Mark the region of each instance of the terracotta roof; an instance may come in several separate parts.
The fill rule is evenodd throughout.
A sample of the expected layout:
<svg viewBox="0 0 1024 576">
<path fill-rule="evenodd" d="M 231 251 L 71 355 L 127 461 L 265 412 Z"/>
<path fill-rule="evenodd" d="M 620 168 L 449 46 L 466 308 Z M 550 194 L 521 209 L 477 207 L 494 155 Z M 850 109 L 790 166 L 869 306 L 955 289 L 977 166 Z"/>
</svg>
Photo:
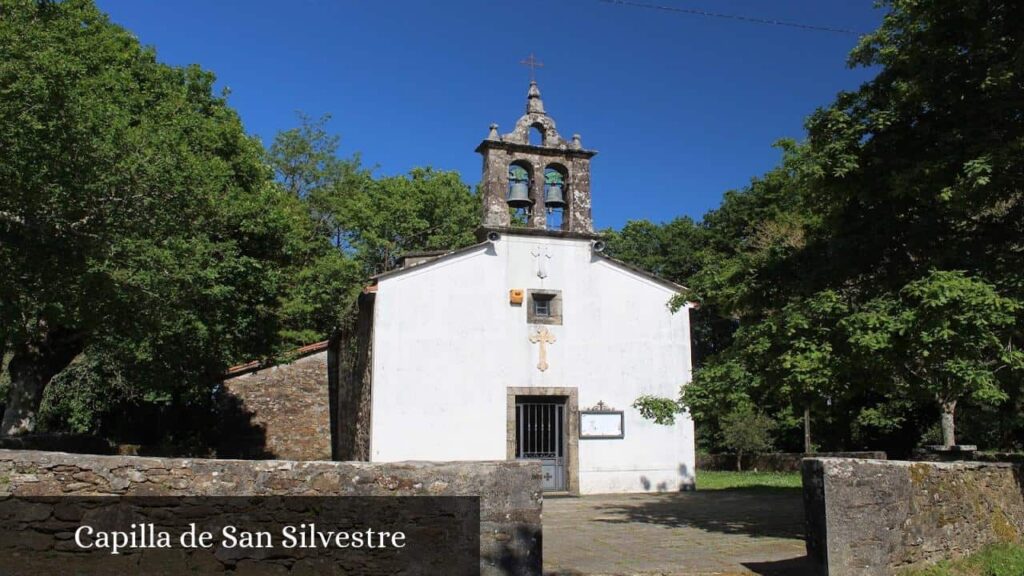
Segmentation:
<svg viewBox="0 0 1024 576">
<path fill-rule="evenodd" d="M 221 375 L 226 378 L 239 375 L 276 364 L 272 362 L 256 360 L 246 363 L 230 367 Z M 302 357 L 328 349 L 329 339 L 323 341 L 307 345 L 287 352 L 286 355 L 298 357 Z"/>
</svg>

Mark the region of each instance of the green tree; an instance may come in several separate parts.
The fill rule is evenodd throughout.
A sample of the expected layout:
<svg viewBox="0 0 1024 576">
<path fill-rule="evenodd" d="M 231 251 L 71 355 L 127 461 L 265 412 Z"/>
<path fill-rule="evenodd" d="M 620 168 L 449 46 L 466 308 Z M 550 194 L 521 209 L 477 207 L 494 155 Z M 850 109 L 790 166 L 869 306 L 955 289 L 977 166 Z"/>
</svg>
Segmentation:
<svg viewBox="0 0 1024 576">
<path fill-rule="evenodd" d="M 0 348 L 9 352 L 9 389 L 1 433 L 33 431 L 42 400 L 52 379 L 63 373 L 61 391 L 73 385 L 98 387 L 93 392 L 65 395 L 82 401 L 52 403 L 84 409 L 117 400 L 183 405 L 207 401 L 211 383 L 228 363 L 272 354 L 280 345 L 280 300 L 287 292 L 292 253 L 308 251 L 306 217 L 301 205 L 271 184 L 261 145 L 246 135 L 236 114 L 213 90 L 214 76 L 195 66 L 180 68 L 158 63 L 153 49 L 143 48 L 129 32 L 113 24 L 87 0 L 48 1 L 2 0 L 0 11 L 0 221 Z M 93 416 L 82 413 L 72 426 L 78 429 Z M 72 377 L 72 372 L 108 375 L 102 378 Z"/>
<path fill-rule="evenodd" d="M 657 424 L 666 425 L 674 424 L 676 415 L 680 410 L 680 406 L 676 400 L 652 395 L 642 395 L 635 400 L 632 407 L 638 410 L 643 418 L 653 421 Z"/>
<path fill-rule="evenodd" d="M 756 411 L 747 403 L 738 407 L 723 417 L 722 426 L 723 444 L 736 452 L 736 463 L 737 471 L 742 471 L 742 457 L 745 452 L 758 452 L 770 449 L 772 445 L 770 435 L 771 430 L 774 426 L 772 419 L 761 413 Z"/>
<path fill-rule="evenodd" d="M 475 241 L 474 232 L 480 217 L 480 200 L 461 179 L 456 172 L 440 171 L 429 168 L 414 168 L 407 176 L 383 177 L 370 182 L 350 198 L 340 199 L 330 205 L 345 232 L 345 244 L 360 262 L 366 275 L 372 275 L 392 269 L 400 255 L 408 251 L 427 250 L 449 250 L 470 245 Z"/>
<path fill-rule="evenodd" d="M 428 167 L 412 169 L 407 176 L 373 177 L 373 170 L 362 167 L 359 153 L 347 158 L 338 158 L 339 136 L 328 131 L 329 115 L 314 120 L 300 113 L 300 126 L 278 133 L 268 152 L 269 162 L 274 169 L 277 182 L 292 195 L 302 199 L 318 227 L 318 233 L 330 239 L 343 255 L 357 263 L 363 275 L 373 275 L 393 268 L 402 252 L 423 250 L 449 250 L 472 244 L 481 209 L 478 198 L 455 172 L 440 171 Z"/>
<path fill-rule="evenodd" d="M 705 229 L 688 217 L 681 217 L 660 225 L 655 224 L 646 220 L 630 221 L 619 231 L 606 231 L 607 241 L 607 253 L 612 256 L 629 262 L 650 272 L 679 283 L 686 284 L 692 276 L 702 269 L 704 264 L 702 252 L 707 244 Z"/>
<path fill-rule="evenodd" d="M 966 396 L 981 404 L 996 404 L 1009 398 L 998 378 L 999 371 L 1024 371 L 1024 353 L 1013 347 L 1009 330 L 1015 323 L 1022 307 L 1018 302 L 1000 295 L 992 285 L 958 271 L 932 271 L 927 276 L 909 283 L 900 291 L 898 299 L 877 301 L 850 320 L 848 324 L 859 328 L 851 338 L 879 360 L 886 360 L 894 365 L 901 381 L 911 392 L 932 399 L 941 408 L 941 427 L 944 446 L 955 446 L 955 414 L 958 403 Z"/>
<path fill-rule="evenodd" d="M 820 406 L 839 392 L 839 385 L 844 378 L 843 369 L 844 358 L 837 345 L 842 341 L 837 329 L 838 323 L 848 311 L 847 304 L 839 294 L 833 291 L 823 291 L 807 299 L 796 301 L 787 305 L 780 314 L 780 328 L 776 344 L 769 353 L 775 360 L 773 367 L 777 372 L 782 394 L 789 397 L 791 404 L 803 407 L 804 453 L 815 452 L 812 441 L 812 411 L 815 405 Z"/>
<path fill-rule="evenodd" d="M 357 201 L 371 183 L 371 170 L 362 167 L 359 153 L 343 159 L 337 155 L 341 137 L 328 131 L 329 114 L 315 120 L 299 112 L 299 126 L 278 132 L 267 153 L 267 160 L 274 172 L 275 181 L 285 193 L 295 199 L 295 224 L 305 230 L 301 240 L 290 252 L 292 271 L 288 277 L 288 290 L 281 302 L 281 312 L 284 326 L 282 336 L 289 345 L 300 346 L 328 336 L 346 321 L 355 298 L 365 279 L 360 263 L 343 249 L 347 231 L 340 219 L 343 207 Z"/>
<path fill-rule="evenodd" d="M 879 67 L 878 76 L 813 114 L 807 122 L 808 139 L 801 145 L 783 141 L 783 164 L 744 190 L 727 194 L 721 208 L 706 215 L 700 224 L 708 229 L 707 265 L 691 276 L 689 285 L 705 307 L 738 321 L 739 330 L 699 368 L 682 398 L 695 417 L 712 418 L 698 427 L 714 426 L 738 395 L 745 395 L 780 422 L 776 437 L 788 445 L 793 393 L 799 391 L 827 400 L 816 412 L 833 421 L 825 430 L 846 430 L 835 442 L 871 437 L 897 443 L 914 433 L 930 409 L 919 397 L 925 389 L 958 401 L 945 407 L 947 415 L 965 401 L 971 411 L 986 410 L 1002 395 L 1019 398 L 1020 379 L 1007 352 L 1020 349 L 1024 322 L 1007 320 L 1006 309 L 1024 303 L 1024 267 L 1019 266 L 1024 230 L 1024 115 L 1024 86 L 1021 75 L 1024 5 L 975 0 L 954 3 L 897 0 L 883 3 L 888 10 L 880 29 L 864 38 L 850 56 L 850 65 Z M 928 327 L 943 320 L 976 337 L 959 358 L 931 349 L 949 335 Z M 989 286 L 1002 299 L 994 311 L 972 307 L 968 302 L 991 300 L 980 287 L 958 286 L 961 281 L 934 276 L 933 270 L 963 270 L 966 279 Z M 990 438 L 1014 438 L 1024 431 L 1016 417 L 988 418 L 985 430 L 971 429 Z M 959 304 L 934 316 L 937 306 L 925 305 L 925 286 Z M 928 378 L 915 378 L 904 368 L 924 362 L 930 369 Z M 842 306 L 815 310 L 824 294 L 836 294 Z M 921 351 L 944 359 L 936 366 L 922 359 Z M 893 333 L 892 342 L 876 342 Z"/>
<path fill-rule="evenodd" d="M 345 160 L 337 156 L 341 136 L 327 132 L 327 124 L 330 120 L 330 115 L 324 115 L 316 120 L 301 112 L 297 114 L 300 121 L 299 126 L 278 132 L 266 156 L 278 180 L 288 193 L 300 198 L 305 198 L 323 189 L 337 187 L 362 169 L 359 154 Z"/>
</svg>

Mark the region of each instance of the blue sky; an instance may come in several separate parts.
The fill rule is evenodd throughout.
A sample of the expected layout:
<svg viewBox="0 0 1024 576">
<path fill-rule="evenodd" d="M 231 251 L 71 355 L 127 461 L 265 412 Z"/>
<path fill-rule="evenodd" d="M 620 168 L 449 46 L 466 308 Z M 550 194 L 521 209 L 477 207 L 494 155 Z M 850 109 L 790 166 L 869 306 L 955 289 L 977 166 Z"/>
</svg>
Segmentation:
<svg viewBox="0 0 1024 576">
<path fill-rule="evenodd" d="M 155 46 L 160 60 L 177 65 L 196 63 L 215 73 L 250 132 L 269 144 L 277 131 L 295 126 L 297 110 L 313 116 L 331 113 L 330 129 L 342 136 L 342 156 L 360 150 L 365 163 L 378 166 L 378 174 L 401 174 L 418 165 L 458 171 L 470 185 L 479 181 L 481 161 L 473 151 L 493 121 L 507 132 L 524 110 L 530 72 L 517 63 L 532 52 L 546 65 L 536 73 L 547 110 L 564 136 L 580 132 L 585 146 L 600 151 L 592 163 L 595 226 L 619 227 L 630 219 L 668 220 L 681 215 L 699 216 L 718 205 L 724 191 L 741 187 L 776 164 L 780 154 L 770 145 L 780 137 L 801 138 L 805 116 L 830 102 L 838 91 L 854 88 L 873 74 L 868 70 L 847 68 L 844 61 L 858 37 L 610 4 L 594 0 L 467 0 L 437 1 L 301 0 L 270 2 L 256 0 L 174 1 L 99 0 L 99 6 L 146 44 Z M 651 0 L 659 5 L 865 31 L 874 30 L 883 16 L 870 0 Z"/>
</svg>

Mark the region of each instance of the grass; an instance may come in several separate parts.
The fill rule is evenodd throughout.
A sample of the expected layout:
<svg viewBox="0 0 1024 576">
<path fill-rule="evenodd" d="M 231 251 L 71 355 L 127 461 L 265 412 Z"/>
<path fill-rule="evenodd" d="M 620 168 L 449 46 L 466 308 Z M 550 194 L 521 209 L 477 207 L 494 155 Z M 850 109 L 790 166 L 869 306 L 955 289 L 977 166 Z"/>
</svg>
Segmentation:
<svg viewBox="0 0 1024 576">
<path fill-rule="evenodd" d="M 900 576 L 1021 576 L 1024 572 L 1024 547 L 1016 544 L 998 544 L 986 548 L 977 553 L 961 559 L 950 561 L 942 561 L 935 565 L 925 568 L 904 570 Z"/>
<path fill-rule="evenodd" d="M 746 472 L 724 471 L 697 471 L 697 490 L 751 489 L 780 488 L 801 488 L 801 475 L 797 472 Z"/>
</svg>

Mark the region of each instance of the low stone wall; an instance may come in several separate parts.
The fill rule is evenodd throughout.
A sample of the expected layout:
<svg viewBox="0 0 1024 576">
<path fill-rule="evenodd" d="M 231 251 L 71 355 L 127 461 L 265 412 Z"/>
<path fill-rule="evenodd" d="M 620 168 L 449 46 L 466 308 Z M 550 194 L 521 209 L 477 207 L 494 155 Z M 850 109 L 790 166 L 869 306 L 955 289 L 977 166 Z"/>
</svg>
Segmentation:
<svg viewBox="0 0 1024 576">
<path fill-rule="evenodd" d="M 742 468 L 746 471 L 756 470 L 763 472 L 799 472 L 801 468 L 801 461 L 808 457 L 825 457 L 848 458 L 877 459 L 883 460 L 887 459 L 886 453 L 881 451 L 865 451 L 861 452 L 837 452 L 808 454 L 800 453 L 775 453 L 747 454 L 742 457 Z M 696 460 L 697 470 L 711 470 L 736 471 L 736 454 L 698 454 Z"/>
<path fill-rule="evenodd" d="M 976 452 L 974 455 L 973 460 L 981 462 L 992 462 L 1015 463 L 1024 463 L 1024 453 L 1018 452 L 1011 453 L 1005 452 Z"/>
<path fill-rule="evenodd" d="M 807 551 L 822 573 L 831 576 L 862 576 L 895 574 L 904 567 L 927 564 L 972 553 L 987 545 L 999 542 L 1021 542 L 1024 537 L 1024 473 L 1020 464 L 994 464 L 973 462 L 947 463 L 815 458 L 803 462 L 803 483 L 805 512 L 807 519 Z"/>
<path fill-rule="evenodd" d="M 0 496 L 79 496 L 94 495 L 173 496 L 480 496 L 481 575 L 539 575 L 541 571 L 541 477 L 539 463 L 522 461 L 439 463 L 414 462 L 398 463 L 260 461 L 148 458 L 142 457 L 82 455 L 53 452 L 0 450 Z"/>
</svg>

